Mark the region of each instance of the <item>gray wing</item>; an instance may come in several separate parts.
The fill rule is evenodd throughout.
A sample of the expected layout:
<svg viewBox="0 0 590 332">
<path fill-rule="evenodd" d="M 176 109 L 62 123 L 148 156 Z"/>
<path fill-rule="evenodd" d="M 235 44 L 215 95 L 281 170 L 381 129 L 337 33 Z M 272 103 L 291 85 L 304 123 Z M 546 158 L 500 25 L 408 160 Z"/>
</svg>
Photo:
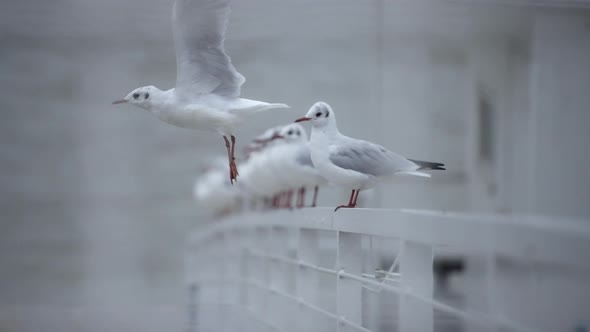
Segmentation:
<svg viewBox="0 0 590 332">
<path fill-rule="evenodd" d="M 177 74 L 176 91 L 185 96 L 193 96 L 205 93 L 215 93 L 221 95 L 235 97 L 240 95 L 241 85 L 245 82 L 245 78 L 235 69 L 224 49 L 224 38 L 230 9 L 228 0 L 175 0 L 172 17 L 175 48 L 177 64 Z"/>
<path fill-rule="evenodd" d="M 376 176 L 384 176 L 392 174 L 398 171 L 416 170 L 416 165 L 407 159 L 390 151 L 379 145 L 364 141 L 354 140 L 341 145 L 336 146 L 330 149 L 330 159 L 333 164 L 341 168 L 356 171 L 364 174 Z"/>
</svg>

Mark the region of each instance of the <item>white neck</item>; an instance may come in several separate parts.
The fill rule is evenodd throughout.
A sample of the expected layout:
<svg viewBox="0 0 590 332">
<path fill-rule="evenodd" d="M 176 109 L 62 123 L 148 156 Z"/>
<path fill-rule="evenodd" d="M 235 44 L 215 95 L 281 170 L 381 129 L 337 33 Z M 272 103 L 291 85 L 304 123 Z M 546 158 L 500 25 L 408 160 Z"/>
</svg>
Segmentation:
<svg viewBox="0 0 590 332">
<path fill-rule="evenodd" d="M 175 101 L 174 103 L 175 94 L 173 93 L 174 89 L 164 91 L 158 91 L 152 98 L 150 105 L 146 109 L 152 113 L 157 115 L 170 110 L 174 110 Z"/>
<path fill-rule="evenodd" d="M 320 126 L 312 126 L 312 134 L 311 132 L 312 139 L 315 133 L 316 138 L 317 137 L 321 137 L 326 140 L 329 141 L 340 136 L 341 136 L 341 134 L 338 129 L 338 128 L 334 118 L 332 121 Z"/>
</svg>

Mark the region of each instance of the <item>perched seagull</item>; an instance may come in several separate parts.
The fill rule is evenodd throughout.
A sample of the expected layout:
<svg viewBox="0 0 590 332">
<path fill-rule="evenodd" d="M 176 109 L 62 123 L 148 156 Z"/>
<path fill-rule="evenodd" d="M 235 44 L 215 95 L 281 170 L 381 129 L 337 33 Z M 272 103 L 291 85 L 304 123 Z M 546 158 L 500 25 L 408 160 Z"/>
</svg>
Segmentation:
<svg viewBox="0 0 590 332">
<path fill-rule="evenodd" d="M 285 104 L 265 102 L 240 98 L 241 86 L 246 80 L 234 67 L 224 49 L 224 38 L 230 9 L 228 0 L 176 0 L 173 7 L 172 19 L 177 68 L 176 88 L 164 91 L 152 86 L 141 87 L 132 91 L 123 99 L 113 102 L 113 104 L 128 103 L 149 111 L 163 121 L 172 125 L 188 129 L 214 131 L 222 135 L 226 146 L 229 162 L 230 180 L 232 184 L 239 174 L 234 160 L 235 138 L 234 134 L 238 126 L 247 118 L 255 113 L 277 108 L 289 108 Z"/>
<path fill-rule="evenodd" d="M 313 105 L 305 116 L 295 122 L 311 121 L 312 127 L 310 142 L 311 159 L 319 174 L 333 184 L 350 188 L 352 192 L 348 204 L 336 207 L 335 212 L 340 208 L 355 208 L 359 191 L 374 187 L 377 183 L 379 178 L 399 174 L 427 177 L 431 175 L 421 171 L 426 170 L 445 170 L 445 165 L 441 163 L 420 161 L 406 158 L 390 151 L 379 145 L 367 141 L 355 139 L 341 134 L 338 130 L 334 112 L 328 104 L 323 102 L 318 102 Z"/>
<path fill-rule="evenodd" d="M 288 144 L 281 145 L 275 149 L 274 167 L 277 169 L 286 190 L 289 192 L 295 189 L 299 189 L 296 206 L 300 208 L 304 206 L 305 202 L 305 193 L 306 187 L 314 187 L 314 194 L 311 207 L 316 207 L 319 186 L 327 184 L 325 179 L 321 177 L 312 162 L 307 134 L 304 128 L 296 123 L 282 127 L 278 135 Z"/>
<path fill-rule="evenodd" d="M 242 171 L 240 185 L 244 195 L 254 199 L 254 201 L 261 199 L 267 199 L 273 195 L 278 190 L 276 178 L 273 170 L 268 165 L 271 154 L 269 152 L 274 146 L 285 143 L 278 134 L 281 126 L 268 129 L 262 134 L 256 137 L 250 146 L 251 148 L 244 163 L 241 166 Z"/>
</svg>

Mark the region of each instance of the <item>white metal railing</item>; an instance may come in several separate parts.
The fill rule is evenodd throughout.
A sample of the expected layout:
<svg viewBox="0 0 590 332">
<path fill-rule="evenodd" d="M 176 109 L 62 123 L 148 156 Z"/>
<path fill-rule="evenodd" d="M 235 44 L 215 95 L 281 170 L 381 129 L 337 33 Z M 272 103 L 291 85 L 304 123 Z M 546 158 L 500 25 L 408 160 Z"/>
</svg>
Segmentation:
<svg viewBox="0 0 590 332">
<path fill-rule="evenodd" d="M 479 216 L 438 212 L 355 209 L 333 213 L 332 209 L 317 208 L 292 211 L 281 211 L 233 216 L 191 234 L 187 256 L 187 281 L 189 292 L 189 331 L 216 331 L 431 331 L 435 330 L 496 331 L 584 330 L 588 328 L 590 301 L 590 225 L 582 222 L 526 217 Z M 432 262 L 455 256 L 466 263 L 466 270 L 452 285 L 442 286 L 436 282 Z M 457 303 L 441 294 L 440 289 L 450 289 L 462 299 Z"/>
</svg>

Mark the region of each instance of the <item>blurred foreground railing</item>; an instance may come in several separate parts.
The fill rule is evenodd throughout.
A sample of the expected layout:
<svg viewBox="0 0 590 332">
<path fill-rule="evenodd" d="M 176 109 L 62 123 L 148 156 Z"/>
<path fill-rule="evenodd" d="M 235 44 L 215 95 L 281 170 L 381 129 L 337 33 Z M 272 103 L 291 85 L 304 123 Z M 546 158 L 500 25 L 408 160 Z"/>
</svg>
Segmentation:
<svg viewBox="0 0 590 332">
<path fill-rule="evenodd" d="M 191 234 L 187 256 L 187 270 L 189 331 L 507 331 L 588 331 L 590 310 L 590 224 L 565 220 L 464 215 L 435 212 L 361 209 L 345 210 L 333 214 L 332 209 L 317 208 L 294 211 L 281 211 L 234 216 Z M 459 261 L 466 266 L 462 273 L 448 276 L 433 270 L 433 262 L 444 262 L 450 259 Z"/>
</svg>

